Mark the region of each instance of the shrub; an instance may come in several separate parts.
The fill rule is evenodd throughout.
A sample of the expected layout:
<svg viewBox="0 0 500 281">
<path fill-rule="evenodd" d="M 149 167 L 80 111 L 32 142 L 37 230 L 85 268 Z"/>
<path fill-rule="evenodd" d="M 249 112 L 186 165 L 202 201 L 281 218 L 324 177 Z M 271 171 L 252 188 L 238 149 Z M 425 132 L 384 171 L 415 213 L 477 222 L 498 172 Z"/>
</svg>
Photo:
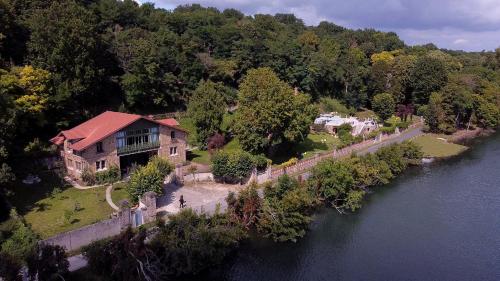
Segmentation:
<svg viewBox="0 0 500 281">
<path fill-rule="evenodd" d="M 229 153 L 224 151 L 218 151 L 212 158 L 212 170 L 214 177 L 225 182 L 235 182 L 239 181 L 240 183 L 249 176 L 252 170 L 255 166 L 254 157 L 250 154 L 246 152 L 242 151 L 233 152 Z"/>
<path fill-rule="evenodd" d="M 281 168 L 287 168 L 297 164 L 298 162 L 298 158 L 294 157 L 291 158 L 285 162 L 284 162 L 278 166 Z"/>
<path fill-rule="evenodd" d="M 172 164 L 169 163 L 168 160 L 162 158 L 158 156 L 153 156 L 149 161 L 147 165 L 151 165 L 158 169 L 162 176 L 163 175 L 165 177 L 170 174 L 173 170 L 174 169 Z"/>
<path fill-rule="evenodd" d="M 255 155 L 254 158 L 255 167 L 259 170 L 264 170 L 266 169 L 268 165 L 270 165 L 272 161 L 266 158 L 263 154 L 258 154 L 260 155 Z"/>
<path fill-rule="evenodd" d="M 95 173 L 95 184 L 100 184 L 98 185 L 107 184 L 111 184 L 120 180 L 121 179 L 121 175 L 120 170 L 117 165 L 111 165 L 108 169 L 103 171 L 99 171 Z"/>
<path fill-rule="evenodd" d="M 137 203 L 139 199 L 143 194 L 147 192 L 152 191 L 159 195 L 163 193 L 163 182 L 165 177 L 156 165 L 149 165 L 139 167 L 131 174 L 129 182 L 127 186 L 127 192 L 132 203 Z"/>
<path fill-rule="evenodd" d="M 91 186 L 96 184 L 96 176 L 94 172 L 87 167 L 85 167 L 83 171 L 81 176 L 82 178 L 82 180 L 86 185 Z"/>
</svg>

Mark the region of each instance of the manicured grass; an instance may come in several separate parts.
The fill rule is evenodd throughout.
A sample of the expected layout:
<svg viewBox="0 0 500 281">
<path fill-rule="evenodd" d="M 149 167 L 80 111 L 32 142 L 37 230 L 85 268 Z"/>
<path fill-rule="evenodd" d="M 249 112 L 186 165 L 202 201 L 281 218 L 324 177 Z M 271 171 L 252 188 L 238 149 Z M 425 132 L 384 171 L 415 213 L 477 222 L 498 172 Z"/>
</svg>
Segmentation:
<svg viewBox="0 0 500 281">
<path fill-rule="evenodd" d="M 123 200 L 128 200 L 128 194 L 126 190 L 126 185 L 128 185 L 124 182 L 119 182 L 121 183 L 117 183 L 113 184 L 113 188 L 111 194 L 112 201 L 119 207 L 120 207 L 120 202 Z"/>
<path fill-rule="evenodd" d="M 442 138 L 442 136 L 433 134 L 427 134 L 418 137 L 413 140 L 416 143 L 421 146 L 425 157 L 446 157 L 456 155 L 462 152 L 468 148 L 462 145 L 454 144 L 438 138 Z"/>
<path fill-rule="evenodd" d="M 209 165 L 211 163 L 210 154 L 207 150 L 204 150 L 194 149 L 188 153 L 188 160 L 189 160 L 196 163 Z M 240 145 L 238 140 L 237 139 L 233 139 L 223 147 L 223 150 L 229 152 L 238 150 L 242 150 L 241 145 Z"/>
<path fill-rule="evenodd" d="M 33 230 L 43 238 L 47 238 L 59 233 L 79 228 L 85 225 L 91 224 L 109 217 L 113 210 L 107 203 L 105 199 L 105 187 L 99 187 L 92 189 L 84 190 L 80 190 L 64 184 L 56 176 L 48 172 L 39 175 L 42 180 L 39 184 L 26 185 L 18 181 L 13 189 L 14 193 L 9 199 L 16 208 L 19 214 L 23 215 L 27 223 L 31 224 Z M 53 192 L 56 187 L 61 192 Z M 79 206 L 78 210 L 74 209 Z"/>
<path fill-rule="evenodd" d="M 336 146 L 341 144 L 340 139 L 334 137 L 334 136 L 327 133 L 310 133 L 304 141 L 293 146 L 288 149 L 280 151 L 271 158 L 274 164 L 278 165 L 288 160 L 293 157 L 301 158 L 308 158 L 314 156 L 315 154 L 325 152 L 331 150 Z"/>
</svg>

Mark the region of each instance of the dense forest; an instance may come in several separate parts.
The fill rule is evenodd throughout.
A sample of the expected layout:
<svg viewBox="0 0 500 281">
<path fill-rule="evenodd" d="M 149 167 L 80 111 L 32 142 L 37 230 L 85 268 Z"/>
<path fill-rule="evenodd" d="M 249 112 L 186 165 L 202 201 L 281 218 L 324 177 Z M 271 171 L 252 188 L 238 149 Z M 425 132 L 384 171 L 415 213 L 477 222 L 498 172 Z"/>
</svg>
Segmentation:
<svg viewBox="0 0 500 281">
<path fill-rule="evenodd" d="M 12 167 L 22 157 L 45 152 L 40 146 L 57 131 L 76 124 L 105 110 L 115 110 L 140 113 L 159 113 L 184 110 L 201 81 L 213 83 L 227 105 L 236 104 L 238 89 L 249 70 L 262 67 L 272 70 L 278 78 L 316 102 L 325 97 L 334 98 L 351 109 L 371 108 L 374 95 L 387 93 L 395 111 L 417 113 L 425 116 L 430 130 L 449 133 L 472 124 L 487 127 L 497 127 L 500 103 L 500 51 L 470 53 L 459 51 L 440 50 L 435 45 L 407 46 L 395 33 L 377 31 L 373 29 L 351 30 L 326 21 L 311 27 L 292 14 L 259 15 L 249 16 L 233 9 L 220 10 L 194 5 L 180 6 L 171 11 L 157 8 L 152 4 L 139 4 L 130 0 L 0 0 L 0 185 L 13 179 Z M 374 105 L 384 109 L 384 96 L 380 96 Z"/>
</svg>

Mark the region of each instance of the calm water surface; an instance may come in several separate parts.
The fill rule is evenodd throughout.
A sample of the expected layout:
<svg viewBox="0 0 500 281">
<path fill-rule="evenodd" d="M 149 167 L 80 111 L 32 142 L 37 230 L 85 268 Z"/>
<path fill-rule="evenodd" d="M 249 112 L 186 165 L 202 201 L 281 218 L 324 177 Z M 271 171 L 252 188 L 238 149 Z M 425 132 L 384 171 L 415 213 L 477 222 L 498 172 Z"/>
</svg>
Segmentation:
<svg viewBox="0 0 500 281">
<path fill-rule="evenodd" d="M 317 214 L 309 232 L 303 239 L 296 243 L 277 244 L 265 239 L 253 239 L 241 248 L 221 269 L 213 271 L 205 278 L 214 280 L 359 280 L 500 280 L 500 133 L 477 142 L 471 150 L 455 158 L 410 169 L 391 184 L 377 189 L 368 199 L 361 211 L 352 215 L 339 215 L 335 210 L 327 209 Z"/>
</svg>

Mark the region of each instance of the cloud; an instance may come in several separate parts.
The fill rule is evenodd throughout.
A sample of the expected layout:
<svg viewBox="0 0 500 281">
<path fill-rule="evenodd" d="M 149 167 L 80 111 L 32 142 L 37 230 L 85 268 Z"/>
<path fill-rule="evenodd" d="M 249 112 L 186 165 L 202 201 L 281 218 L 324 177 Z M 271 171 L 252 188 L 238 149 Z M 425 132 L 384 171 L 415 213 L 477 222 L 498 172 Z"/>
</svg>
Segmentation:
<svg viewBox="0 0 500 281">
<path fill-rule="evenodd" d="M 454 39 L 453 44 L 459 45 L 460 44 L 464 44 L 470 42 L 466 39 L 460 38 L 455 40 Z"/>
<path fill-rule="evenodd" d="M 215 7 L 221 10 L 228 8 L 235 8 L 247 14 L 266 13 L 293 13 L 304 20 L 306 24 L 315 25 L 321 21 L 326 20 L 351 28 L 374 28 L 386 31 L 396 31 L 405 40 L 414 44 L 421 44 L 428 43 L 430 39 L 438 39 L 436 43 L 439 47 L 452 48 L 460 47 L 469 50 L 492 50 L 500 45 L 500 37 L 488 37 L 500 33 L 500 0 L 347 0 L 311 0 L 307 1 L 299 0 L 193 0 L 205 6 Z M 154 0 L 157 6 L 171 9 L 178 5 L 193 3 L 189 0 Z M 443 35 L 446 40 L 439 38 L 439 34 Z M 454 42 L 463 38 L 459 43 Z M 478 39 L 482 42 L 473 42 Z"/>
</svg>

